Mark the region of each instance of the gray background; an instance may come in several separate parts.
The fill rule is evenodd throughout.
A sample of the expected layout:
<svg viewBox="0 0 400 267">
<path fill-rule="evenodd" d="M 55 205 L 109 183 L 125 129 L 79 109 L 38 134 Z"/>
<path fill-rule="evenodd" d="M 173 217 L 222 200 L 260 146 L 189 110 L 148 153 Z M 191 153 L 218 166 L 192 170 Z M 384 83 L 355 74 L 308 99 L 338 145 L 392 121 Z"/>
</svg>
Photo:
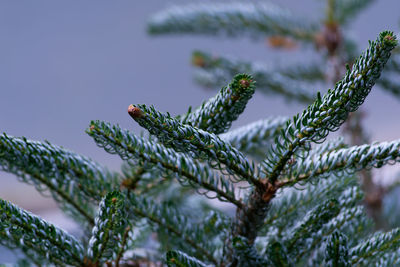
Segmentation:
<svg viewBox="0 0 400 267">
<path fill-rule="evenodd" d="M 93 118 L 120 124 L 124 128 L 140 130 L 125 112 L 130 103 L 153 104 L 160 110 L 178 114 L 186 111 L 189 105 L 196 106 L 203 100 L 213 95 L 214 91 L 202 89 L 192 82 L 192 69 L 189 63 L 191 51 L 196 48 L 260 61 L 284 63 L 288 60 L 298 61 L 302 57 L 295 52 L 285 53 L 271 51 L 263 40 L 213 38 L 207 37 L 173 36 L 151 37 L 145 33 L 146 21 L 150 15 L 174 3 L 182 4 L 194 1 L 104 1 L 66 1 L 44 0 L 28 1 L 0 0 L 0 131 L 15 136 L 25 136 L 30 139 L 47 140 L 75 151 L 89 156 L 113 169 L 118 169 L 120 164 L 118 157 L 109 155 L 99 148 L 84 131 Z M 365 124 L 373 140 L 392 140 L 400 137 L 399 128 L 400 101 L 390 95 L 374 89 L 364 106 L 368 112 Z M 367 47 L 367 40 L 374 39 L 381 30 L 390 29 L 399 32 L 400 0 L 382 0 L 377 1 L 358 17 L 350 29 L 353 37 L 363 47 Z M 68 229 L 72 225 L 59 214 L 47 210 L 55 206 L 49 198 L 39 197 L 30 187 L 17 184 L 15 177 L 0 172 L 1 183 L 0 197 L 14 202 Z M 302 106 L 292 103 L 288 105 L 280 97 L 269 97 L 256 93 L 242 117 L 235 123 L 234 127 L 271 115 L 292 115 L 302 110 Z M 307 0 L 300 1 L 280 0 L 275 2 L 314 19 L 322 16 L 325 1 Z M 6 261 L 6 252 L 0 252 L 0 262 Z M 386 170 L 391 174 L 394 168 Z"/>
</svg>

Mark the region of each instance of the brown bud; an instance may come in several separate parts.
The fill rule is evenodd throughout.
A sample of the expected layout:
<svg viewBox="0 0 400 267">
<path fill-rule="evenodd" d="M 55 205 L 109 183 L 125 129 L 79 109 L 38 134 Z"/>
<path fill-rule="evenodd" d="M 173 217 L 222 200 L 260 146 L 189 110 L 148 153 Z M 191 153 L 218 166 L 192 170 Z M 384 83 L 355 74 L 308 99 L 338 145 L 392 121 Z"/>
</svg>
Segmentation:
<svg viewBox="0 0 400 267">
<path fill-rule="evenodd" d="M 246 79 L 241 79 L 239 82 L 242 87 L 244 88 L 248 88 L 250 86 L 250 82 L 252 82 Z"/>
<path fill-rule="evenodd" d="M 385 40 L 390 41 L 396 40 L 395 39 L 393 36 L 387 35 L 384 37 Z"/>
<path fill-rule="evenodd" d="M 278 35 L 276 35 L 268 38 L 267 41 L 270 46 L 274 48 L 288 49 L 288 50 L 296 48 L 297 45 L 295 41 L 287 37 Z"/>
<path fill-rule="evenodd" d="M 194 55 L 196 56 L 193 56 L 192 60 L 192 64 L 195 66 L 200 67 L 205 67 L 206 63 L 205 65 L 205 61 L 203 57 L 198 55 Z"/>
<path fill-rule="evenodd" d="M 95 126 L 93 125 L 92 124 L 89 128 L 91 131 L 94 130 Z"/>
<path fill-rule="evenodd" d="M 116 199 L 115 197 L 111 199 L 112 203 L 114 203 L 114 205 L 117 201 L 117 197 Z"/>
<path fill-rule="evenodd" d="M 136 107 L 131 104 L 128 108 L 128 112 L 129 114 L 133 119 L 140 118 L 144 115 L 144 113 L 140 108 Z"/>
</svg>

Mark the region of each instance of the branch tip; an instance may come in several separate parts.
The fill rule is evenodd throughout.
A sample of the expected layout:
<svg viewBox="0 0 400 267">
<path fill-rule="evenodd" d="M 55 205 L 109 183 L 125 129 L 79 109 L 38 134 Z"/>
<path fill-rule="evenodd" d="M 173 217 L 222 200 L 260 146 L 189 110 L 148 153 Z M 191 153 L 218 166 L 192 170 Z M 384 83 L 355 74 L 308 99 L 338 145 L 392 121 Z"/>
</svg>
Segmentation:
<svg viewBox="0 0 400 267">
<path fill-rule="evenodd" d="M 244 88 L 248 88 L 250 85 L 251 80 L 243 79 L 242 78 L 239 82 L 242 87 Z"/>
<path fill-rule="evenodd" d="M 139 108 L 134 106 L 131 104 L 130 106 L 129 104 L 128 111 L 129 115 L 134 119 L 143 117 L 144 116 L 144 112 Z"/>
</svg>

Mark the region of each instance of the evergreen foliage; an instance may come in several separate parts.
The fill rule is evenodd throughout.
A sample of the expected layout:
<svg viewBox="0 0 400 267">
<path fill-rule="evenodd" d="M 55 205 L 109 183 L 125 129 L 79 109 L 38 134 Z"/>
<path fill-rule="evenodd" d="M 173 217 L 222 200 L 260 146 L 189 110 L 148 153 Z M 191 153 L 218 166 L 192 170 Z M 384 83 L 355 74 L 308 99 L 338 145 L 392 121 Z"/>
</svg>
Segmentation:
<svg viewBox="0 0 400 267">
<path fill-rule="evenodd" d="M 326 83 L 326 71 L 314 62 L 307 65 L 275 68 L 227 57 L 213 57 L 207 52 L 195 52 L 192 61 L 201 71 L 197 78 L 201 83 L 222 88 L 214 97 L 204 102 L 197 108 L 175 117 L 143 104 L 131 104 L 127 113 L 142 127 L 148 131 L 149 136 L 139 136 L 114 124 L 93 120 L 86 132 L 106 152 L 119 155 L 124 162 L 121 173 L 114 173 L 88 158 L 49 143 L 33 141 L 4 134 L 0 137 L 0 169 L 15 175 L 41 192 L 48 190 L 64 211 L 82 224 L 83 236 L 76 238 L 13 204 L 0 199 L 0 243 L 12 249 L 19 248 L 25 256 L 19 265 L 94 266 L 357 266 L 394 266 L 400 264 L 400 228 L 375 230 L 362 202 L 369 197 L 356 173 L 399 162 L 400 141 L 363 144 L 348 143 L 342 138 L 326 140 L 329 133 L 337 131 L 362 104 L 376 83 L 395 94 L 400 95 L 395 83 L 383 70 L 396 74 L 400 72 L 398 54 L 393 61 L 389 59 L 397 44 L 396 36 L 391 31 L 383 31 L 351 65 L 347 65 L 342 80 L 338 66 L 334 87 L 323 94 L 310 91 L 311 84 Z M 343 58 L 350 58 L 355 52 L 350 42 L 340 42 L 339 26 L 346 26 L 355 15 L 372 2 L 368 0 L 328 0 L 327 17 L 322 23 L 298 18 L 288 11 L 268 3 L 199 4 L 172 8 L 156 15 L 148 25 L 151 34 L 179 33 L 224 34 L 230 37 L 242 34 L 273 38 L 274 46 L 288 48 L 292 41 L 325 48 L 325 59 L 333 59 L 343 52 Z M 230 131 L 231 125 L 245 109 L 256 89 L 282 95 L 288 99 L 310 105 L 292 118 L 266 118 Z M 227 209 L 216 207 L 221 200 Z"/>
</svg>

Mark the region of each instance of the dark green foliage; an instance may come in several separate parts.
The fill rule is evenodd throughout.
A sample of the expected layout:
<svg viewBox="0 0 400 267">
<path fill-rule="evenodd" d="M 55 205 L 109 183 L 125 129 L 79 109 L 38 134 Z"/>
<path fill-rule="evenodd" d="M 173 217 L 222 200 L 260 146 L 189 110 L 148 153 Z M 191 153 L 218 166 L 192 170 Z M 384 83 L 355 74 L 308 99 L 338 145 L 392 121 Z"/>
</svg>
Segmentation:
<svg viewBox="0 0 400 267">
<path fill-rule="evenodd" d="M 237 73 L 250 73 L 257 82 L 257 90 L 267 94 L 278 94 L 283 95 L 289 100 L 293 100 L 308 104 L 315 99 L 316 93 L 310 90 L 311 85 L 303 82 L 299 82 L 299 80 L 317 81 L 325 79 L 320 69 L 315 66 L 296 66 L 296 68 L 286 69 L 282 68 L 277 70 L 263 64 L 257 63 L 225 57 L 218 57 L 212 56 L 205 52 L 197 51 L 193 53 L 192 60 L 193 65 L 199 68 L 195 75 L 195 80 L 202 85 L 209 87 L 218 87 L 225 83 L 231 77 Z"/>
<path fill-rule="evenodd" d="M 84 254 L 82 244 L 73 237 L 62 230 L 58 228 L 6 201 L 0 199 L 0 216 L 1 220 L 0 229 L 0 241 L 2 244 L 12 248 L 17 247 L 21 249 L 25 254 L 35 262 L 41 264 L 51 262 L 60 265 L 68 264 L 76 266 L 80 266 L 83 262 L 83 256 Z"/>
<path fill-rule="evenodd" d="M 400 72 L 398 58 L 388 61 L 397 41 L 392 32 L 384 31 L 348 69 L 343 78 L 322 96 L 308 89 L 340 78 L 340 65 L 336 66 L 334 76 L 321 66 L 330 61 L 351 60 L 357 49 L 354 42 L 344 37 L 337 27 L 343 26 L 372 0 L 327 0 L 327 17 L 323 25 L 299 19 L 288 11 L 270 4 L 247 3 L 207 4 L 176 7 L 155 16 L 148 27 L 151 33 L 189 33 L 266 36 L 274 47 L 291 48 L 301 42 L 316 45 L 325 57 L 324 63 L 274 67 L 226 57 L 213 57 L 205 52 L 194 52 L 193 62 L 200 70 L 200 83 L 219 87 L 232 81 L 212 98 L 204 102 L 196 109 L 175 117 L 142 104 L 128 106 L 128 113 L 150 136 L 137 135 L 116 125 L 93 120 L 87 132 L 104 151 L 120 156 L 123 162 L 121 173 L 113 173 L 87 158 L 46 142 L 37 142 L 5 135 L 0 136 L 0 169 L 18 175 L 23 182 L 33 184 L 39 191 L 48 190 L 66 212 L 84 225 L 80 241 L 52 225 L 0 199 L 0 243 L 11 248 L 19 248 L 26 256 L 17 265 L 66 265 L 92 267 L 107 266 L 176 266 L 180 267 L 221 266 L 399 266 L 400 228 L 376 232 L 363 206 L 372 195 L 360 184 L 355 173 L 397 162 L 399 158 L 400 141 L 348 145 L 343 138 L 326 141 L 329 132 L 336 131 L 364 101 L 375 83 L 397 94 L 395 74 Z M 293 100 L 311 105 L 291 119 L 280 117 L 263 119 L 230 131 L 231 125 L 242 113 L 257 88 L 267 92 L 274 92 Z M 387 66 L 383 79 L 378 80 L 387 61 Z M 390 205 L 387 210 L 397 210 L 397 205 Z M 92 236 L 87 236 L 90 225 Z"/>
<path fill-rule="evenodd" d="M 198 257 L 198 258 L 206 260 L 215 264 L 217 261 L 214 257 L 213 253 L 218 253 L 218 247 L 222 244 L 216 244 L 213 239 L 224 232 L 218 230 L 219 227 L 225 229 L 228 224 L 229 226 L 228 219 L 220 216 L 216 218 L 212 216 L 210 217 L 206 217 L 204 221 L 199 218 L 194 218 L 183 211 L 170 206 L 166 204 L 158 204 L 154 202 L 138 196 L 131 196 L 129 200 L 131 205 L 130 209 L 132 218 L 135 220 L 142 218 L 146 218 L 155 230 L 168 233 L 168 236 L 173 236 L 168 241 L 169 245 L 173 242 L 175 247 L 187 252 Z M 204 230 L 199 224 L 204 226 Z"/>
<path fill-rule="evenodd" d="M 190 111 L 181 119 L 183 123 L 188 124 L 203 130 L 217 134 L 223 133 L 230 128 L 232 121 L 236 120 L 244 110 L 247 103 L 254 93 L 255 90 L 253 78 L 251 76 L 244 74 L 240 74 L 235 76 L 232 82 L 221 90 L 216 96 L 203 103 L 199 108 L 194 111 Z"/>
<path fill-rule="evenodd" d="M 194 258 L 189 256 L 186 254 L 182 252 L 178 251 L 168 251 L 166 254 L 166 258 L 168 266 L 171 267 L 206 267 L 206 264 L 205 264 Z"/>
<path fill-rule="evenodd" d="M 235 198 L 235 194 L 233 184 L 226 180 L 217 173 L 213 172 L 210 167 L 204 165 L 194 160 L 187 155 L 182 153 L 178 153 L 173 150 L 155 142 L 138 137 L 126 131 L 122 130 L 117 126 L 112 126 L 106 123 L 97 121 L 92 123 L 87 133 L 93 137 L 96 142 L 99 146 L 104 148 L 107 152 L 120 155 L 123 160 L 137 160 L 139 159 L 159 168 L 162 172 L 164 176 L 169 176 L 171 172 L 177 175 L 186 177 L 183 179 L 177 179 L 184 185 L 189 184 L 196 187 L 202 187 L 209 191 L 216 192 L 219 199 L 226 200 L 239 206 L 242 204 Z"/>
<path fill-rule="evenodd" d="M 40 191 L 49 190 L 55 200 L 59 202 L 62 208 L 72 213 L 74 217 L 81 218 L 89 223 L 93 223 L 93 207 L 90 203 L 98 203 L 103 195 L 112 188 L 113 184 L 115 184 L 116 176 L 112 174 L 105 168 L 87 158 L 51 144 L 47 142 L 41 142 L 31 141 L 24 138 L 11 137 L 4 134 L 0 138 L 0 168 L 4 171 L 16 174 L 25 182 L 34 185 Z"/>
<path fill-rule="evenodd" d="M 158 111 L 153 107 L 148 107 L 144 105 L 131 105 L 128 111 L 133 119 L 146 129 L 167 147 L 170 147 L 179 152 L 183 151 L 190 152 L 192 157 L 210 161 L 211 165 L 216 166 L 220 169 L 225 169 L 221 164 L 225 165 L 229 173 L 243 178 L 233 178 L 234 181 L 239 180 L 246 180 L 252 183 L 257 183 L 254 172 L 254 168 L 242 153 L 233 147 L 228 143 L 223 141 L 217 136 L 213 134 L 180 122 L 167 114 L 164 114 Z"/>
<path fill-rule="evenodd" d="M 95 224 L 92 232 L 92 236 L 89 241 L 89 246 L 87 254 L 93 263 L 94 264 L 104 263 L 105 261 L 115 259 L 117 256 L 118 252 L 123 245 L 121 243 L 123 239 L 123 235 L 127 224 L 125 210 L 125 200 L 123 195 L 118 192 L 111 192 L 106 195 L 100 203 L 99 207 L 99 211 L 95 219 Z"/>
<path fill-rule="evenodd" d="M 325 260 L 326 266 L 333 267 L 346 267 L 351 266 L 349 262 L 349 256 L 347 242 L 347 237 L 344 235 L 340 233 L 335 231 L 328 239 L 326 242 L 326 253 Z"/>
<path fill-rule="evenodd" d="M 282 117 L 260 120 L 234 130 L 228 131 L 227 133 L 219 135 L 221 139 L 229 143 L 238 150 L 257 158 L 264 158 L 269 146 L 273 143 L 274 138 L 279 135 L 281 129 L 285 126 L 286 118 Z"/>
<path fill-rule="evenodd" d="M 246 238 L 239 236 L 235 237 L 234 237 L 233 241 L 234 253 L 234 264 L 238 266 L 248 267 L 253 266 L 265 266 L 270 264 L 270 262 L 259 255 L 258 254 L 255 248 L 250 244 Z"/>
<path fill-rule="evenodd" d="M 273 241 L 269 243 L 265 252 L 265 254 L 268 258 L 270 262 L 270 265 L 278 267 L 286 267 L 293 266 L 286 247 L 279 242 L 277 241 Z"/>
<path fill-rule="evenodd" d="M 213 35 L 218 34 L 224 34 L 230 36 L 238 36 L 246 33 L 253 37 L 260 35 L 285 35 L 302 40 L 310 41 L 317 28 L 315 24 L 308 22 L 305 18 L 297 17 L 291 12 L 273 4 L 265 2 L 266 3 L 229 3 L 229 5 L 223 4 L 195 4 L 182 7 L 173 7 L 154 16 L 150 21 L 148 29 L 149 33 L 154 34 L 179 33 L 188 33 L 209 34 Z"/>
<path fill-rule="evenodd" d="M 366 264 L 370 261 L 375 259 L 375 257 L 380 257 L 383 253 L 394 252 L 398 253 L 398 250 L 400 246 L 400 228 L 396 228 L 389 232 L 385 233 L 380 233 L 378 232 L 369 237 L 368 239 L 360 243 L 354 247 L 350 249 L 349 254 L 351 260 L 351 264 Z"/>
<path fill-rule="evenodd" d="M 308 245 L 312 239 L 311 237 L 325 224 L 333 218 L 337 216 L 340 210 L 339 203 L 334 199 L 326 201 L 307 213 L 305 217 L 292 229 L 290 231 L 285 242 L 289 254 L 299 255 L 303 251 L 309 249 Z"/>
<path fill-rule="evenodd" d="M 336 131 L 339 127 L 346 119 L 350 112 L 355 112 L 362 103 L 379 77 L 385 64 L 390 56 L 390 52 L 397 44 L 396 37 L 390 32 L 382 32 L 375 42 L 371 42 L 369 47 L 354 64 L 351 70 L 348 69 L 344 78 L 337 83 L 334 90 L 329 90 L 322 98 L 319 94 L 316 101 L 311 105 L 301 114 L 296 115 L 293 119 L 293 121 L 288 124 L 280 141 L 276 143 L 274 148 L 269 154 L 267 160 L 264 161 L 264 166 L 271 182 L 275 182 L 285 165 L 299 147 L 310 141 L 315 142 L 319 142 L 325 138 L 330 131 Z"/>
</svg>

